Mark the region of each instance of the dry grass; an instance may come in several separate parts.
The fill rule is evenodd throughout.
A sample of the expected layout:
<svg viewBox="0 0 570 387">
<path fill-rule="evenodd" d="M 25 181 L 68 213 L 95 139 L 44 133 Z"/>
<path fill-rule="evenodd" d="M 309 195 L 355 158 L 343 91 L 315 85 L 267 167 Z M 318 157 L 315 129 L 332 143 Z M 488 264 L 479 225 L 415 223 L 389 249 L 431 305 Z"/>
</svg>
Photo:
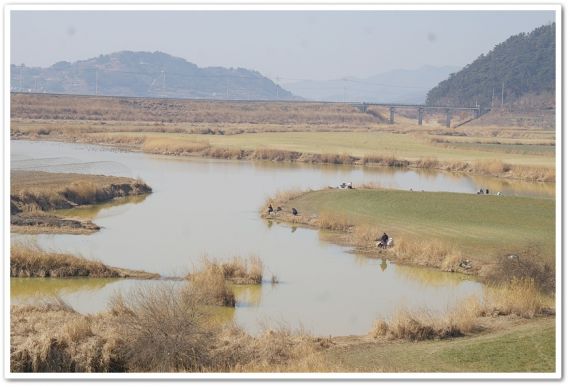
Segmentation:
<svg viewBox="0 0 570 387">
<path fill-rule="evenodd" d="M 10 313 L 11 318 L 10 343 L 10 371 L 15 372 L 125 372 L 124 365 L 118 354 L 118 344 L 120 340 L 115 333 L 111 324 L 100 316 L 84 316 L 74 311 L 66 305 L 59 303 L 35 306 L 12 306 Z"/>
<path fill-rule="evenodd" d="M 540 290 L 540 288 L 532 278 L 523 278 L 519 279 L 515 278 L 498 285 L 489 286 L 485 288 L 485 307 L 486 313 L 494 315 L 515 315 L 526 318 L 531 318 L 541 314 L 550 313 L 554 303 L 553 297 L 545 296 Z"/>
<path fill-rule="evenodd" d="M 215 330 L 207 324 L 206 313 L 200 305 L 202 296 L 186 289 L 180 290 L 172 286 L 160 285 L 136 289 L 125 296 L 117 296 L 110 303 L 111 314 L 120 322 L 115 327 L 123 342 L 118 352 L 130 372 L 159 372 L 202 371 L 214 361 L 211 355 L 211 344 Z"/>
<path fill-rule="evenodd" d="M 209 262 L 208 265 L 220 265 L 225 279 L 235 284 L 261 284 L 263 273 L 263 264 L 261 260 L 258 256 L 251 256 L 247 260 L 240 257 L 235 257 L 228 262 L 217 263 L 213 262 Z"/>
<path fill-rule="evenodd" d="M 390 254 L 394 256 L 399 262 L 410 263 L 417 265 L 439 268 L 445 271 L 455 271 L 462 259 L 461 252 L 455 247 L 441 241 L 433 240 L 429 241 L 423 240 L 416 241 L 409 239 L 399 238 L 395 243 L 394 247 L 390 250 Z"/>
<path fill-rule="evenodd" d="M 209 259 L 208 257 L 203 257 L 200 267 L 188 275 L 189 283 L 188 287 L 191 292 L 200 297 L 201 303 L 209 305 L 229 306 L 234 307 L 236 302 L 235 295 L 228 285 L 229 283 L 238 284 L 261 284 L 263 276 L 263 264 L 260 258 L 256 256 L 252 256 L 248 259 L 244 259 L 240 257 L 235 257 L 231 260 L 221 263 L 216 260 Z"/>
<path fill-rule="evenodd" d="M 151 192 L 151 188 L 140 180 L 128 178 L 94 175 L 87 175 L 68 173 L 54 173 L 31 171 L 11 171 L 11 190 L 10 194 L 11 206 L 11 213 L 38 211 L 45 211 L 72 207 L 76 205 L 93 204 L 129 195 L 137 195 Z"/>
<path fill-rule="evenodd" d="M 70 254 L 44 251 L 40 249 L 35 245 L 18 243 L 11 246 L 10 255 L 10 277 L 52 277 L 56 278 L 67 277 L 118 278 L 142 278 L 149 279 L 158 277 L 158 275 L 146 272 L 110 267 L 98 261 L 87 260 L 87 259 Z"/>
<path fill-rule="evenodd" d="M 19 244 L 11 245 L 10 256 L 10 277 L 96 277 L 100 278 L 107 277 L 119 277 L 119 272 L 107 266 L 100 262 L 92 261 L 69 254 L 43 251 L 36 246 Z"/>
<path fill-rule="evenodd" d="M 66 307 L 52 305 L 36 306 L 11 306 L 11 372 L 255 372 L 282 372 L 323 371 L 332 370 L 319 355 L 319 351 L 332 345 L 332 340 L 309 337 L 301 332 L 292 332 L 286 329 L 268 330 L 255 338 L 234 325 L 220 325 L 211 319 L 210 310 L 202 304 L 201 296 L 193 293 L 191 288 L 157 285 L 133 290 L 129 293 L 115 297 L 110 304 L 109 312 L 85 317 Z"/>
<path fill-rule="evenodd" d="M 174 141 L 170 139 L 162 138 L 157 138 L 147 137 L 144 141 L 142 148 L 143 151 L 149 153 L 154 153 L 172 155 L 182 155 L 200 153 L 211 147 L 207 141 L 192 141 L 184 140 Z"/>
<path fill-rule="evenodd" d="M 202 304 L 234 307 L 236 302 L 234 294 L 228 285 L 223 270 L 220 266 L 212 264 L 206 259 L 204 259 L 201 270 L 196 270 L 188 276 L 189 281 L 188 285 L 189 291 L 199 298 Z"/>
<path fill-rule="evenodd" d="M 352 222 L 345 216 L 336 214 L 329 212 L 324 212 L 319 215 L 318 220 L 318 225 L 320 229 L 333 231 L 340 232 L 350 232 L 354 226 Z"/>
<path fill-rule="evenodd" d="M 412 313 L 405 310 L 398 311 L 391 319 L 378 321 L 374 325 L 371 333 L 374 338 L 378 338 L 385 337 L 391 339 L 402 339 L 412 341 L 418 341 L 449 338 L 463 336 L 474 331 L 477 327 L 477 319 L 482 313 L 481 303 L 475 298 L 469 298 L 457 307 L 446 314 L 442 316 L 435 316 L 427 311 Z"/>
</svg>

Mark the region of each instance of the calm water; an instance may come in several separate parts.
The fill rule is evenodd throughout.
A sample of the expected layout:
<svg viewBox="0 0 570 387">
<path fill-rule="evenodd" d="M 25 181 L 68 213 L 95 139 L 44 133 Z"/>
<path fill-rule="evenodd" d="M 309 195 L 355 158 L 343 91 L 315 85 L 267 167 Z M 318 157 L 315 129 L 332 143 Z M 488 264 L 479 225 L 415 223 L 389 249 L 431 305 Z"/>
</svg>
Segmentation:
<svg viewBox="0 0 570 387">
<path fill-rule="evenodd" d="M 388 316 L 399 307 L 444 310 L 466 296 L 481 293 L 481 284 L 457 275 L 422 269 L 402 267 L 376 260 L 359 257 L 348 252 L 346 248 L 322 241 L 318 231 L 269 223 L 259 218 L 258 210 L 267 197 L 281 190 L 315 188 L 338 185 L 341 181 L 352 181 L 355 185 L 371 182 L 393 188 L 439 191 L 474 192 L 481 186 L 507 194 L 549 196 L 554 195 L 554 185 L 515 183 L 493 179 L 393 169 L 298 165 L 173 158 L 125 152 L 94 146 L 58 143 L 11 141 L 12 168 L 117 175 L 142 178 L 154 189 L 151 195 L 75 210 L 69 214 L 91 217 L 103 230 L 91 235 L 12 235 L 12 240 L 31 240 L 42 248 L 71 252 L 115 266 L 173 275 L 186 274 L 205 255 L 223 260 L 238 255 L 259 254 L 266 267 L 265 278 L 275 274 L 281 282 L 275 286 L 268 283 L 255 287 L 236 287 L 238 307 L 230 314 L 238 323 L 253 332 L 263 324 L 284 323 L 292 327 L 301 326 L 313 333 L 321 335 L 361 334 L 370 330 L 374 319 Z M 138 286 L 145 281 L 125 280 L 99 280 L 11 279 L 11 302 L 29 302 L 44 294 L 59 295 L 79 311 L 87 313 L 104 309 L 108 298 L 115 292 Z"/>
</svg>

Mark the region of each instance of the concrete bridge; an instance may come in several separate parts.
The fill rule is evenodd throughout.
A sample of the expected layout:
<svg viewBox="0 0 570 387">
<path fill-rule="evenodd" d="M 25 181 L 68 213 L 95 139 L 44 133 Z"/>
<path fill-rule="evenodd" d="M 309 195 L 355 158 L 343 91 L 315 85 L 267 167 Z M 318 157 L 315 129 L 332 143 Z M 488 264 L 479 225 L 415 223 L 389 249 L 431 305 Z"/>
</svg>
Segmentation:
<svg viewBox="0 0 570 387">
<path fill-rule="evenodd" d="M 473 113 L 473 119 L 479 118 L 479 117 L 486 112 L 479 106 L 473 107 L 462 107 L 440 106 L 415 105 L 413 104 L 397 104 L 375 103 L 356 103 L 352 104 L 365 114 L 370 106 L 381 106 L 389 109 L 390 115 L 389 123 L 394 125 L 396 109 L 417 109 L 417 118 L 418 125 L 422 125 L 424 112 L 428 110 L 441 112 L 446 114 L 446 126 L 451 128 L 451 118 L 452 112 L 459 111 L 469 111 Z"/>
</svg>

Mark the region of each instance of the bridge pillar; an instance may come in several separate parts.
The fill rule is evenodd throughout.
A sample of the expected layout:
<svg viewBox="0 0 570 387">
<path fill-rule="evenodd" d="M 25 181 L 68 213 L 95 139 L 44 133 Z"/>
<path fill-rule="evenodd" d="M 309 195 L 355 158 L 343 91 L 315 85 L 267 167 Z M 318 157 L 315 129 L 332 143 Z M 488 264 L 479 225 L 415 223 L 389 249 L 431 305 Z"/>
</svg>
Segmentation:
<svg viewBox="0 0 570 387">
<path fill-rule="evenodd" d="M 389 122 L 390 124 L 394 124 L 394 123 L 395 108 L 394 107 L 390 107 L 389 112 L 390 110 L 390 118 Z"/>
<path fill-rule="evenodd" d="M 418 110 L 418 125 L 420 125 L 421 126 L 423 122 L 423 118 L 424 110 L 422 107 L 419 107 Z"/>
<path fill-rule="evenodd" d="M 446 127 L 450 128 L 451 126 L 451 111 L 450 109 L 446 109 Z"/>
</svg>

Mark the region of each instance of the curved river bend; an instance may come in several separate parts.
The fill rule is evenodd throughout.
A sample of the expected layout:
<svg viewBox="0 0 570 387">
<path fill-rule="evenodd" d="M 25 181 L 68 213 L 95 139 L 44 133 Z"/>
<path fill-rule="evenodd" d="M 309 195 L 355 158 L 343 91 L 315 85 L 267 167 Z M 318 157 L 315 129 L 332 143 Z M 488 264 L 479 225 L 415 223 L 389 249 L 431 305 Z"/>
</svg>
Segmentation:
<svg viewBox="0 0 570 387">
<path fill-rule="evenodd" d="M 370 330 L 375 319 L 390 316 L 397 308 L 443 311 L 469 295 L 481 295 L 482 285 L 459 275 L 394 265 L 381 261 L 356 256 L 343 247 L 322 241 L 318 231 L 267 222 L 259 218 L 258 210 L 267 197 L 281 190 L 319 188 L 350 181 L 354 184 L 374 183 L 393 188 L 438 191 L 474 192 L 482 186 L 509 194 L 554 196 L 554 185 L 508 182 L 497 179 L 385 168 L 364 168 L 173 158 L 137 153 L 122 152 L 102 147 L 76 144 L 41 142 L 11 141 L 12 169 L 21 169 L 104 174 L 142 178 L 153 188 L 153 193 L 145 198 L 136 198 L 71 211 L 76 216 L 90 216 L 103 230 L 91 235 L 12 235 L 11 240 L 30 240 L 43 248 L 75 253 L 114 266 L 157 272 L 166 276 L 186 274 L 205 255 L 223 260 L 236 256 L 260 255 L 265 265 L 265 279 L 275 274 L 281 283 L 236 287 L 238 306 L 225 314 L 250 331 L 255 332 L 264 324 L 284 324 L 293 328 L 301 326 L 313 334 L 322 335 L 364 334 Z M 137 280 L 53 279 L 11 279 L 11 301 L 15 303 L 33 301 L 40 295 L 59 295 L 80 312 L 90 313 L 104 309 L 108 298 L 115 292 L 145 283 Z"/>
</svg>

